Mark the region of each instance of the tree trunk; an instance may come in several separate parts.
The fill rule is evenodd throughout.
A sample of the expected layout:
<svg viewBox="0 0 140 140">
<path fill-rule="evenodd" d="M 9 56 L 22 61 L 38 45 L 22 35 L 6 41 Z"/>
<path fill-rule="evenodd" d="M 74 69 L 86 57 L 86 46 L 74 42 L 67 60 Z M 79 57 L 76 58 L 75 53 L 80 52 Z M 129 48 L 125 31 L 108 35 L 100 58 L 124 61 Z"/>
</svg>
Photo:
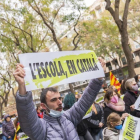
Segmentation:
<svg viewBox="0 0 140 140">
<path fill-rule="evenodd" d="M 72 84 L 70 83 L 69 82 L 69 86 L 71 93 L 75 94 L 75 92 Z"/>
<path fill-rule="evenodd" d="M 132 54 L 128 44 L 128 35 L 127 31 L 124 31 L 124 29 L 121 33 L 121 37 L 122 47 L 124 52 L 127 59 L 128 68 L 129 78 L 132 78 L 136 75 L 134 69 L 134 62 Z"/>
</svg>

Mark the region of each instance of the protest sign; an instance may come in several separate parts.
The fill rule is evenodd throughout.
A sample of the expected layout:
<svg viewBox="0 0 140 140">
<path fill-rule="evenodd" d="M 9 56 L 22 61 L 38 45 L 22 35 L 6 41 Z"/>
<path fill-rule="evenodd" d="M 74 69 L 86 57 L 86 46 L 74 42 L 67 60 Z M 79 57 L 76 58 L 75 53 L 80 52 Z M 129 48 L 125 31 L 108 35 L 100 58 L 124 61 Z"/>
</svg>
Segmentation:
<svg viewBox="0 0 140 140">
<path fill-rule="evenodd" d="M 84 117 L 82 118 L 84 119 L 88 118 L 92 116 L 92 105 L 86 113 Z"/>
<path fill-rule="evenodd" d="M 125 95 L 122 95 L 120 96 L 123 101 L 124 96 Z"/>
<path fill-rule="evenodd" d="M 0 129 L 0 136 L 2 133 L 2 126 Z"/>
<path fill-rule="evenodd" d="M 20 136 L 19 140 L 25 140 L 29 138 L 24 132 L 20 133 L 19 134 L 19 138 Z"/>
<path fill-rule="evenodd" d="M 25 79 L 26 89 L 27 91 L 54 86 L 60 85 L 63 84 L 70 83 L 78 81 L 82 81 L 95 78 L 104 77 L 104 72 L 97 58 L 96 54 L 92 51 L 63 51 L 61 52 L 53 52 L 33 53 L 21 54 L 19 55 L 20 63 L 23 64 L 26 74 Z"/>
<path fill-rule="evenodd" d="M 139 118 L 129 115 L 125 120 L 125 122 L 124 122 L 122 130 L 120 131 L 119 140 L 138 140 L 139 139 L 140 131 L 140 118 Z"/>
<path fill-rule="evenodd" d="M 140 110 L 140 94 L 136 101 L 134 105 L 136 110 Z"/>
<path fill-rule="evenodd" d="M 105 102 L 104 101 L 104 96 L 102 96 L 100 97 L 94 101 L 97 103 Z"/>
</svg>

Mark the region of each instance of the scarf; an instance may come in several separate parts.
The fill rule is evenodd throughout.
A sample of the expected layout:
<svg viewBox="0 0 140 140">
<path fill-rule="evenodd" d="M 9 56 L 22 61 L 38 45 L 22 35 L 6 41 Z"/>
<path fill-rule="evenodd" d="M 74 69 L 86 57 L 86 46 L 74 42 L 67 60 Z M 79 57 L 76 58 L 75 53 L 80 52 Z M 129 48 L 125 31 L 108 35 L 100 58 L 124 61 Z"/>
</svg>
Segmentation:
<svg viewBox="0 0 140 140">
<path fill-rule="evenodd" d="M 113 102 L 106 103 L 107 106 L 112 109 L 119 112 L 123 112 L 125 109 L 125 105 L 124 101 L 120 98 L 119 97 L 118 103 L 111 103 Z"/>
</svg>

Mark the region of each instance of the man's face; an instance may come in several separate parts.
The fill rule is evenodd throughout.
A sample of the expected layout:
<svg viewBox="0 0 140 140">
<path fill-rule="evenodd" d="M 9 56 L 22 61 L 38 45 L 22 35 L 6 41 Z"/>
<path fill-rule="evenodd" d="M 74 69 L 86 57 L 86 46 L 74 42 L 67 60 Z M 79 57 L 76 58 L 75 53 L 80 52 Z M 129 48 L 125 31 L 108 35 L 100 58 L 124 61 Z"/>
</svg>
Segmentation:
<svg viewBox="0 0 140 140">
<path fill-rule="evenodd" d="M 62 109 L 62 97 L 61 97 L 59 92 L 54 92 L 48 91 L 46 97 L 47 106 L 50 110 L 51 109 L 58 111 L 62 111 L 63 107 Z M 47 108 L 46 109 L 49 111 Z"/>
</svg>

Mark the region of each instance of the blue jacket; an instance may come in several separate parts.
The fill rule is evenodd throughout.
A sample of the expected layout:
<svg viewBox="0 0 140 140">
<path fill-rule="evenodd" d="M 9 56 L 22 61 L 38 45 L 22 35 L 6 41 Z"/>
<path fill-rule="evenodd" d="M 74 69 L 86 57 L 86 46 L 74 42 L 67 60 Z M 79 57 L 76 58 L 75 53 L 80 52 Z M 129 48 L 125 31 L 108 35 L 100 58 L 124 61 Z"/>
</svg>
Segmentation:
<svg viewBox="0 0 140 140">
<path fill-rule="evenodd" d="M 73 105 L 69 110 L 65 111 L 63 115 L 62 116 L 58 118 L 54 118 L 48 115 L 45 115 L 44 113 L 44 118 L 42 119 L 38 118 L 35 108 L 33 103 L 32 94 L 33 93 L 29 92 L 24 96 L 22 96 L 18 93 L 17 92 L 16 100 L 18 115 L 21 127 L 24 132 L 33 140 L 79 140 L 79 138 L 76 129 L 75 129 L 77 125 L 82 119 L 83 117 L 94 101 L 102 85 L 102 80 L 94 79 L 95 80 L 91 80 L 89 84 L 85 90 L 83 95 L 80 100 Z"/>
</svg>

